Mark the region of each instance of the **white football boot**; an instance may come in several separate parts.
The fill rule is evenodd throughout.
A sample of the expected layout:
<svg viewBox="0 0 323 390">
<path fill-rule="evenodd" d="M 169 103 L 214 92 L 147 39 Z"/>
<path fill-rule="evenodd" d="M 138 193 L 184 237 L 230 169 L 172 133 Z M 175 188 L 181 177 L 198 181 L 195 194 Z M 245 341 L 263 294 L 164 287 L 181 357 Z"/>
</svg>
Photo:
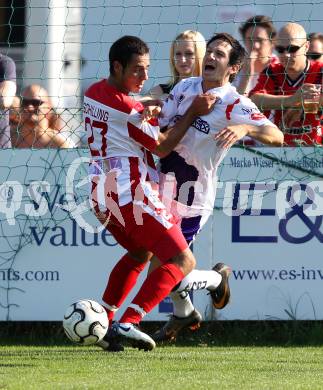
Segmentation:
<svg viewBox="0 0 323 390">
<path fill-rule="evenodd" d="M 153 339 L 147 334 L 141 331 L 138 325 L 130 323 L 114 323 L 113 326 L 114 330 L 120 335 L 129 339 L 133 347 L 147 351 L 154 349 L 156 345 Z"/>
</svg>

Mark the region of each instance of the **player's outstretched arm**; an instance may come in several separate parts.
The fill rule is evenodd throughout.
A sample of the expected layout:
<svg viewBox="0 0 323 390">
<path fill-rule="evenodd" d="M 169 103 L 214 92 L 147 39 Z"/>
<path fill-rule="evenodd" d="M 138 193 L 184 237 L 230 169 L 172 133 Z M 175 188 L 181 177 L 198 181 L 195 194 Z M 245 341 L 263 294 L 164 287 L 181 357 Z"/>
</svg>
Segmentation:
<svg viewBox="0 0 323 390">
<path fill-rule="evenodd" d="M 153 152 L 160 157 L 164 157 L 170 153 L 173 150 L 183 137 L 193 121 L 199 116 L 206 115 L 211 112 L 217 99 L 216 96 L 209 94 L 201 94 L 196 97 L 184 115 L 177 121 L 175 125 L 163 133 L 160 133 L 158 139 L 158 145 Z"/>
<path fill-rule="evenodd" d="M 242 124 L 240 125 L 234 125 L 228 126 L 220 131 L 216 134 L 215 139 L 217 142 L 217 146 L 223 148 L 229 148 L 235 143 L 241 139 L 245 136 L 249 136 L 258 141 L 264 144 L 271 146 L 282 146 L 284 138 L 283 134 L 276 126 L 266 125 L 259 125 L 259 126 L 248 124 Z"/>
<path fill-rule="evenodd" d="M 245 125 L 248 126 L 248 133 L 247 135 L 262 143 L 266 145 L 273 146 L 282 146 L 284 141 L 284 136 L 281 130 L 275 126 L 267 125 L 255 126 L 257 125 Z"/>
<path fill-rule="evenodd" d="M 8 80 L 0 82 L 0 108 L 3 109 L 8 109 L 12 106 L 13 100 L 16 94 L 16 83 L 10 80 Z"/>
</svg>

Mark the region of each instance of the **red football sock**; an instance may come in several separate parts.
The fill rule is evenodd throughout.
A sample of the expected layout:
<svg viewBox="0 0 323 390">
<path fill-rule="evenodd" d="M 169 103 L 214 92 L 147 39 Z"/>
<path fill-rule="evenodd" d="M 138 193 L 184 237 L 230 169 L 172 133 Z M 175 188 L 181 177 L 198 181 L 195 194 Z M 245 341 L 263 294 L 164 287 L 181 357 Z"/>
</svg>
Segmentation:
<svg viewBox="0 0 323 390">
<path fill-rule="evenodd" d="M 183 279 L 184 275 L 177 265 L 170 263 L 166 263 L 153 271 L 146 279 L 141 288 L 129 307 L 125 312 L 119 322 L 139 323 L 144 315 L 149 312 L 170 293 L 173 287 Z"/>
<path fill-rule="evenodd" d="M 136 283 L 138 277 L 141 272 L 145 267 L 146 263 L 140 263 L 131 257 L 126 253 L 120 260 L 113 269 L 109 277 L 107 285 L 102 298 L 107 305 L 105 308 L 108 315 L 109 321 L 112 321 L 116 310 L 120 307 Z"/>
</svg>

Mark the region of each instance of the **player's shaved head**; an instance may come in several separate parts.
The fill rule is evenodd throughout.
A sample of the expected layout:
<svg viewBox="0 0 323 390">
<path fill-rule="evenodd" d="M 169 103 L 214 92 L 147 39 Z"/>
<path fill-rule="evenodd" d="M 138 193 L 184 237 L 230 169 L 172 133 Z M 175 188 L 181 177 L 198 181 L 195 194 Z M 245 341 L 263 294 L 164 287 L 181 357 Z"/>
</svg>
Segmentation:
<svg viewBox="0 0 323 390">
<path fill-rule="evenodd" d="M 288 23 L 285 25 L 279 30 L 277 38 L 277 44 L 280 45 L 293 44 L 297 45 L 301 45 L 306 42 L 307 38 L 307 35 L 305 29 L 300 24 L 294 23 Z"/>
</svg>

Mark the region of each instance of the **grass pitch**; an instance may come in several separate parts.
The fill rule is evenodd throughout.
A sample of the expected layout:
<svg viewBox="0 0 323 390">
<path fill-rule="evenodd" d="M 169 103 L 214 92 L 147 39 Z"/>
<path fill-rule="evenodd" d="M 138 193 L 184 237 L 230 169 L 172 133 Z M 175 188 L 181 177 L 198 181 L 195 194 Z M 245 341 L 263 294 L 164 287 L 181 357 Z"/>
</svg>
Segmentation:
<svg viewBox="0 0 323 390">
<path fill-rule="evenodd" d="M 0 389 L 138 389 L 243 389 L 312 389 L 323 389 L 323 347 L 245 347 L 241 346 L 215 347 L 205 345 L 160 347 L 149 353 L 128 348 L 122 353 L 107 353 L 96 347 L 58 346 L 37 346 L 1 345 L 0 350 Z"/>
</svg>

